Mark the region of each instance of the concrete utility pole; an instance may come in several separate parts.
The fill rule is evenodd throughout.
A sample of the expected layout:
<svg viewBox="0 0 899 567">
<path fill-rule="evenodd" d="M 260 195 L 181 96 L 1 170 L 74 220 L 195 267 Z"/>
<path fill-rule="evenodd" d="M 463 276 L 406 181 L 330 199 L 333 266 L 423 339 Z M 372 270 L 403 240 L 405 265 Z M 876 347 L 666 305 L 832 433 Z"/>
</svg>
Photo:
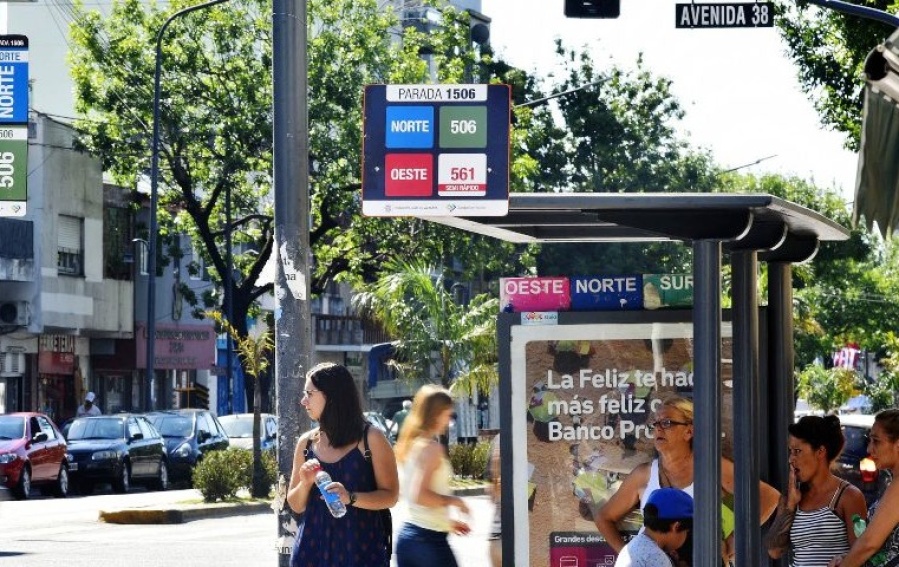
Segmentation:
<svg viewBox="0 0 899 567">
<path fill-rule="evenodd" d="M 296 440 L 301 431 L 308 428 L 308 417 L 300 411 L 300 396 L 305 374 L 311 366 L 312 336 L 309 296 L 309 178 L 307 58 L 307 0 L 273 0 L 273 115 L 275 226 L 275 248 L 272 253 L 277 255 L 275 330 L 276 407 L 279 418 L 278 445 L 279 489 L 285 490 L 290 477 Z M 278 511 L 279 566 L 289 567 L 289 547 L 294 540 L 290 531 L 292 514 L 282 497 L 277 499 L 281 505 Z"/>
</svg>

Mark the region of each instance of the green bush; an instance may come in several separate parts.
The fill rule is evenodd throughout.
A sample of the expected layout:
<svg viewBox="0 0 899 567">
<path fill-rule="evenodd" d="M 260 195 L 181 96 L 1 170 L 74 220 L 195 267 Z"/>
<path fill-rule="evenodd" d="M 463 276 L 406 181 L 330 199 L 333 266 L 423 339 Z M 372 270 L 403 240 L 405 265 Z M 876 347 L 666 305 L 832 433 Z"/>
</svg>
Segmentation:
<svg viewBox="0 0 899 567">
<path fill-rule="evenodd" d="M 449 456 L 453 470 L 455 475 L 465 477 L 476 479 L 481 479 L 485 478 L 487 465 L 490 453 L 490 443 L 486 442 L 479 442 L 475 444 L 466 443 L 452 445 L 449 449 Z"/>
<path fill-rule="evenodd" d="M 205 502 L 214 502 L 218 500 L 226 500 L 235 497 L 243 482 L 243 477 L 245 469 L 245 451 L 240 451 L 230 449 L 223 451 L 215 451 L 206 455 L 193 471 L 193 484 L 201 493 Z"/>
<path fill-rule="evenodd" d="M 253 479 L 253 466 L 252 451 L 238 448 L 230 448 L 224 451 L 215 451 L 208 454 L 198 465 L 194 471 L 193 476 L 194 485 L 202 494 L 205 501 L 209 502 L 234 498 L 240 489 L 251 490 Z M 277 481 L 277 463 L 273 455 L 268 452 L 263 452 L 262 457 L 264 486 L 269 487 Z"/>
</svg>

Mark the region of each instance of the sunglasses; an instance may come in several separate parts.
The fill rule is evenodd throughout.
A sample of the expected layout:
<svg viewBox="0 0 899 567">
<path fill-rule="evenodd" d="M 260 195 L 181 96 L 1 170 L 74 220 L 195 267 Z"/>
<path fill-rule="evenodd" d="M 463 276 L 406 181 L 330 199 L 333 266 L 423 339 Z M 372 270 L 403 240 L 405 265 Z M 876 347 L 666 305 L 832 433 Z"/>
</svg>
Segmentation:
<svg viewBox="0 0 899 567">
<path fill-rule="evenodd" d="M 650 430 L 659 429 L 663 430 L 667 430 L 671 428 L 676 425 L 682 425 L 684 426 L 693 424 L 690 422 L 683 422 L 677 421 L 670 419 L 665 419 L 661 420 L 658 420 L 649 424 Z"/>
</svg>

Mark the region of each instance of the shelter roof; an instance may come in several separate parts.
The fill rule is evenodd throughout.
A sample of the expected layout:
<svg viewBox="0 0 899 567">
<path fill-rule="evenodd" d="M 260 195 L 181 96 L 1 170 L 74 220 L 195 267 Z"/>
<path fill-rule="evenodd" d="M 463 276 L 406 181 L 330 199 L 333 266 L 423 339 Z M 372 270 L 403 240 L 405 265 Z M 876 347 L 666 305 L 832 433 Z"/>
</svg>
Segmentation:
<svg viewBox="0 0 899 567">
<path fill-rule="evenodd" d="M 791 202 L 766 194 L 698 193 L 511 193 L 508 216 L 498 217 L 425 217 L 431 221 L 512 242 L 613 242 L 719 240 L 732 250 L 753 250 L 761 253 L 760 260 L 800 262 L 813 258 L 820 242 L 847 240 L 849 231 L 821 214 Z"/>
</svg>

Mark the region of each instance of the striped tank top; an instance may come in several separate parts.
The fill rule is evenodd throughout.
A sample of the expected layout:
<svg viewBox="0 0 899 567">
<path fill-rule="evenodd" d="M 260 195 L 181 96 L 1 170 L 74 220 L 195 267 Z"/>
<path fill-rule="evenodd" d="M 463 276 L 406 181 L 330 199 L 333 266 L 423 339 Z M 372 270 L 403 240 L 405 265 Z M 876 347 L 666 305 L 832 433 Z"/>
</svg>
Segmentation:
<svg viewBox="0 0 899 567">
<path fill-rule="evenodd" d="M 792 551 L 791 567 L 826 567 L 835 556 L 847 553 L 850 549 L 846 524 L 834 511 L 847 483 L 843 481 L 835 492 L 828 506 L 813 510 L 806 511 L 797 508 L 793 523 L 790 532 Z"/>
</svg>

